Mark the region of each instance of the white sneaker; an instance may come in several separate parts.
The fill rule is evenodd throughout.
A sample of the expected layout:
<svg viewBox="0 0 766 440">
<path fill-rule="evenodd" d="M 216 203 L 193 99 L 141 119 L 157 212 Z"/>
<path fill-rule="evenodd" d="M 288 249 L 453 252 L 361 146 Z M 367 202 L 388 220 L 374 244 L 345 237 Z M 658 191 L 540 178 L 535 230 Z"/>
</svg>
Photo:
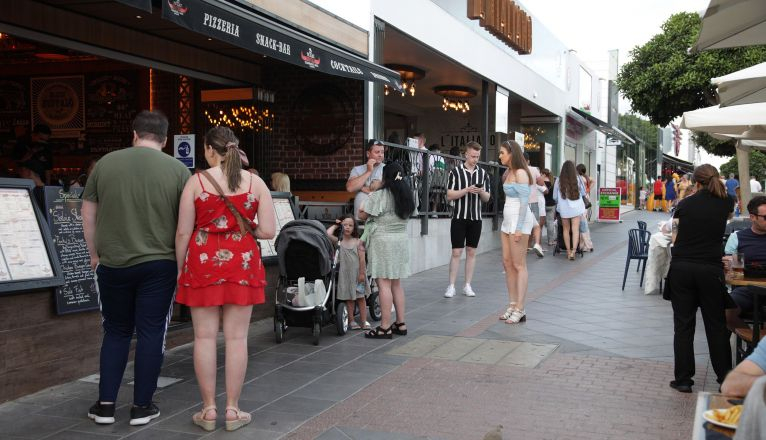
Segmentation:
<svg viewBox="0 0 766 440">
<path fill-rule="evenodd" d="M 446 298 L 450 298 L 454 297 L 455 293 L 455 290 L 454 285 L 449 285 L 444 294 L 445 299 Z"/>
<path fill-rule="evenodd" d="M 470 297 L 475 297 L 476 295 L 474 291 L 472 289 L 469 283 L 464 286 L 463 292 L 465 296 Z"/>
<path fill-rule="evenodd" d="M 535 244 L 533 247 L 534 252 L 536 253 L 538 257 L 542 258 L 544 257 L 544 253 L 542 248 L 539 244 Z"/>
</svg>

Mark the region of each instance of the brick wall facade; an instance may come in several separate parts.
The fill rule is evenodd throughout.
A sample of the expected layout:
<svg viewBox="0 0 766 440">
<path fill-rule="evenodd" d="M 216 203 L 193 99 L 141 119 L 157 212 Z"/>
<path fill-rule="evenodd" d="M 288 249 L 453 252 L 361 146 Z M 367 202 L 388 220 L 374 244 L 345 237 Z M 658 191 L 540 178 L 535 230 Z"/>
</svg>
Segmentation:
<svg viewBox="0 0 766 440">
<path fill-rule="evenodd" d="M 291 180 L 293 189 L 334 189 L 343 190 L 339 181 L 345 181 L 351 168 L 362 163 L 364 138 L 363 81 L 342 78 L 287 65 L 270 66 L 265 76 L 265 86 L 275 91 L 276 97 L 272 108 L 276 116 L 272 138 L 273 151 L 268 170 L 286 172 Z M 307 144 L 301 139 L 308 139 L 329 148 L 338 146 L 337 150 L 329 154 L 323 154 L 300 147 Z M 339 132 L 351 135 L 343 145 L 338 145 L 336 138 L 346 139 L 346 135 L 338 136 Z"/>
</svg>

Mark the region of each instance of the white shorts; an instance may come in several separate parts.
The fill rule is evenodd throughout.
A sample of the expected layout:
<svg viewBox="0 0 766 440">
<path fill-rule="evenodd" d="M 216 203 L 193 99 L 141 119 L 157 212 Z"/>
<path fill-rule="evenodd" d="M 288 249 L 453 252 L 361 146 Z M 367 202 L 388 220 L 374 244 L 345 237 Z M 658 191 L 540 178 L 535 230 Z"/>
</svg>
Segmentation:
<svg viewBox="0 0 766 440">
<path fill-rule="evenodd" d="M 503 213 L 503 221 L 501 227 L 501 232 L 509 234 L 514 234 L 516 231 L 519 219 L 519 214 L 520 200 L 514 197 L 512 198 L 506 198 Z M 534 224 L 537 220 L 536 216 L 532 213 L 528 206 L 527 210 L 521 230 L 522 234 L 530 234 Z"/>
</svg>

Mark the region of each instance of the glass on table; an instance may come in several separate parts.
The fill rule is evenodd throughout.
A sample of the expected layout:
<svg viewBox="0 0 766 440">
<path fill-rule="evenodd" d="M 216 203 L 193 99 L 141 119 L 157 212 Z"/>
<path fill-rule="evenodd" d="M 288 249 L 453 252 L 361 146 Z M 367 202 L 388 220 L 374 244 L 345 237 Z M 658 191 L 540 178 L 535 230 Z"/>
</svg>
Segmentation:
<svg viewBox="0 0 766 440">
<path fill-rule="evenodd" d="M 743 278 L 744 276 L 745 258 L 744 253 L 738 252 L 732 254 L 731 265 L 730 265 L 732 273 L 732 278 Z"/>
</svg>

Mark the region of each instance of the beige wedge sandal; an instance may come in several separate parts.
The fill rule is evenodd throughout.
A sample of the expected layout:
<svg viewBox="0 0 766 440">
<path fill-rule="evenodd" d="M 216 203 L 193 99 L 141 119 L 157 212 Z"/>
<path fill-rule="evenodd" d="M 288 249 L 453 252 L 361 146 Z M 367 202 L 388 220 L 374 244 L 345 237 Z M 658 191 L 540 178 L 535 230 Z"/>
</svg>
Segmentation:
<svg viewBox="0 0 766 440">
<path fill-rule="evenodd" d="M 237 418 L 233 420 L 226 420 L 225 425 L 226 431 L 234 431 L 244 426 L 245 426 L 251 422 L 251 416 L 249 413 L 241 411 L 240 409 L 231 406 L 227 406 L 226 409 L 227 415 L 230 410 L 236 414 Z"/>
<path fill-rule="evenodd" d="M 216 419 L 209 420 L 205 418 L 209 411 L 217 411 L 216 406 L 212 405 L 211 406 L 205 407 L 199 412 L 195 413 L 193 416 L 193 423 L 206 431 L 214 431 L 216 427 Z"/>
</svg>

